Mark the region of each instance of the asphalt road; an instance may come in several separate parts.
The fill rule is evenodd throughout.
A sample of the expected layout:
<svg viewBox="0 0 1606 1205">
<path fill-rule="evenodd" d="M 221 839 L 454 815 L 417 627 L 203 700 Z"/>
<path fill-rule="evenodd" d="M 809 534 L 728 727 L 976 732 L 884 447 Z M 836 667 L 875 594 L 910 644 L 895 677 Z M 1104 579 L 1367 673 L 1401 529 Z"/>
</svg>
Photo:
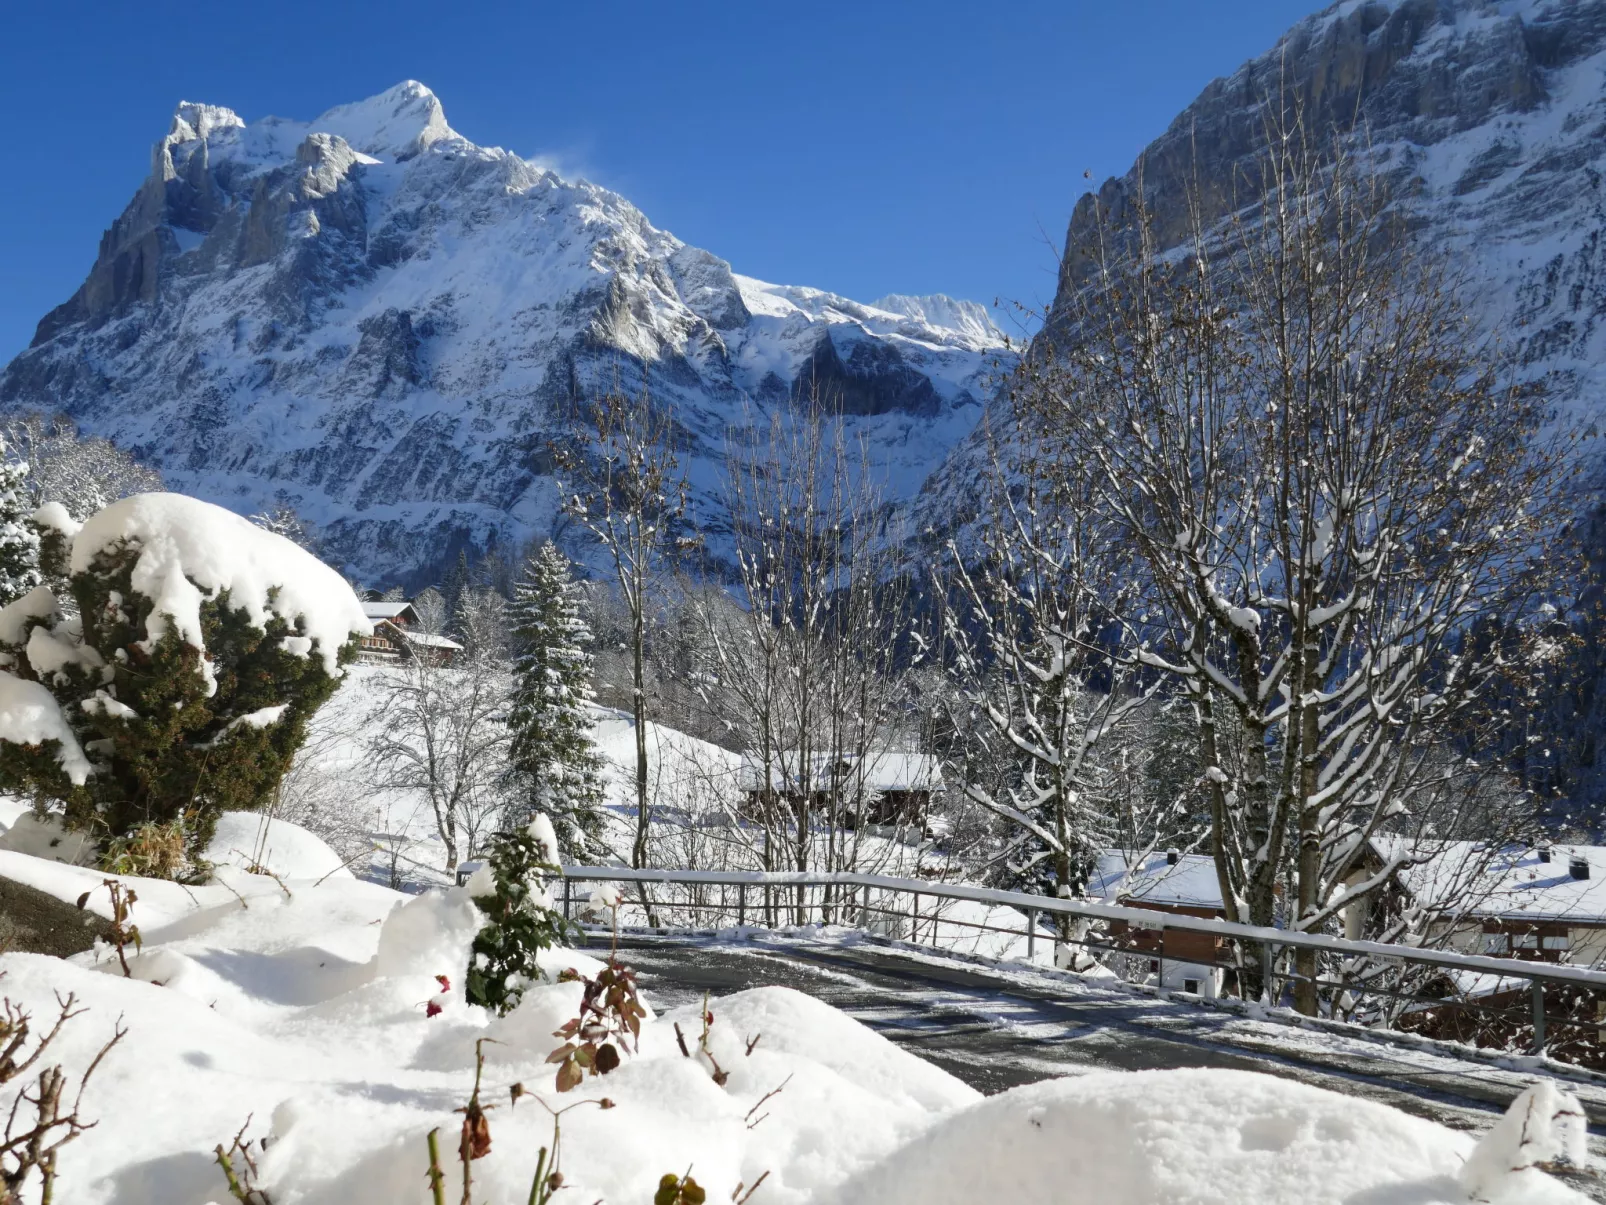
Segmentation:
<svg viewBox="0 0 1606 1205">
<path fill-rule="evenodd" d="M 647 999 L 662 1008 L 758 986 L 790 986 L 830 1003 L 987 1094 L 1054 1076 L 1110 1069 L 1225 1067 L 1272 1073 L 1350 1095 L 1379 1101 L 1462 1130 L 1483 1132 L 1536 1075 L 1374 1042 L 1303 1030 L 1272 1021 L 1256 1021 L 1193 1004 L 1162 1001 L 1131 993 L 1006 977 L 960 963 L 921 959 L 880 947 L 768 938 L 745 942 L 631 935 L 620 939 L 625 961 L 636 968 Z M 1589 1113 L 1592 1154 L 1606 1167 L 1606 1087 L 1568 1082 Z M 1582 1175 L 1570 1180 L 1595 1200 L 1606 1201 L 1606 1180 Z"/>
</svg>

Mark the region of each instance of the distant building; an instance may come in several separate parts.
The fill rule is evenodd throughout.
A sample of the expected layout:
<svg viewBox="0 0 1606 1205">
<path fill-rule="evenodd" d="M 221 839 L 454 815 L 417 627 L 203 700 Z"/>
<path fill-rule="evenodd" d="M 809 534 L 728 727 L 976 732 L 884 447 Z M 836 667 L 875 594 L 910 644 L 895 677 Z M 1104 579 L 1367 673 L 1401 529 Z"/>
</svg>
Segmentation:
<svg viewBox="0 0 1606 1205">
<path fill-rule="evenodd" d="M 1404 867 L 1380 895 L 1360 901 L 1343 913 L 1345 937 L 1368 937 L 1372 909 L 1380 904 L 1387 912 L 1409 905 L 1428 916 L 1423 944 L 1491 956 L 1595 966 L 1606 964 L 1606 848 L 1591 846 L 1514 846 L 1496 851 L 1474 842 L 1447 841 L 1428 846 L 1414 839 L 1407 848 L 1422 861 Z M 1187 916 L 1226 918 L 1213 858 L 1207 855 L 1110 850 L 1100 857 L 1086 895 L 1102 902 Z M 1210 934 L 1148 929 L 1118 921 L 1108 925 L 1110 943 L 1149 959 L 1148 973 L 1162 975 L 1167 988 L 1185 987 L 1188 980 L 1206 981 L 1209 971 L 1231 961 L 1229 943 Z M 1494 976 L 1454 976 L 1456 993 L 1485 998 L 1516 990 L 1513 982 Z M 1399 839 L 1376 837 L 1354 879 L 1364 879 L 1381 869 Z"/>
<path fill-rule="evenodd" d="M 932 801 L 943 786 L 939 762 L 931 755 L 881 749 L 863 757 L 811 755 L 806 766 L 802 755 L 793 750 L 772 753 L 767 764 L 760 754 L 744 753 L 738 771 L 738 785 L 743 797 L 743 811 L 750 816 L 758 816 L 782 803 L 800 816 L 805 809 L 819 817 L 836 810 L 848 826 L 926 826 Z"/>
<path fill-rule="evenodd" d="M 463 645 L 446 637 L 417 630 L 417 616 L 410 601 L 371 601 L 363 603 L 364 614 L 373 624 L 373 633 L 361 639 L 360 658 L 366 661 L 383 664 L 421 658 L 435 664 L 449 665 L 456 654 L 462 651 Z"/>
<path fill-rule="evenodd" d="M 1429 859 L 1400 873 L 1401 886 L 1416 906 L 1430 913 L 1428 939 L 1468 953 L 1592 966 L 1606 963 L 1606 848 L 1584 845 L 1509 846 L 1495 851 L 1475 842 L 1445 841 Z"/>
<path fill-rule="evenodd" d="M 1111 904 L 1201 918 L 1225 918 L 1214 859 L 1206 855 L 1161 851 L 1145 854 L 1111 849 L 1102 854 L 1086 889 L 1087 897 Z M 1177 930 L 1144 929 L 1120 920 L 1109 923 L 1110 943 L 1133 952 L 1141 979 L 1143 961 L 1147 959 L 1147 973 L 1159 978 L 1163 988 L 1213 996 L 1221 994 L 1223 965 L 1231 960 L 1228 942 L 1211 934 Z"/>
</svg>

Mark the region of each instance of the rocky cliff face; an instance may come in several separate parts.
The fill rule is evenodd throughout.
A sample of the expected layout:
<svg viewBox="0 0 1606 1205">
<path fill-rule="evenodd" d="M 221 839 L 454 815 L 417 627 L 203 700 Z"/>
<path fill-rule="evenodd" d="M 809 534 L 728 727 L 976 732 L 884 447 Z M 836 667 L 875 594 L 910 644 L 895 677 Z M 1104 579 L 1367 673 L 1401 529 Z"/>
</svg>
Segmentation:
<svg viewBox="0 0 1606 1205">
<path fill-rule="evenodd" d="M 1032 355 L 1076 337 L 1068 296 L 1087 279 L 1097 207 L 1119 224 L 1141 189 L 1163 250 L 1189 237 L 1189 185 L 1196 185 L 1206 220 L 1228 214 L 1235 181 L 1253 181 L 1264 129 L 1262 102 L 1293 97 L 1314 130 L 1360 127 L 1373 158 L 1421 238 L 1451 251 L 1459 261 L 1465 300 L 1510 354 L 1515 373 L 1547 382 L 1560 420 L 1582 431 L 1578 507 L 1593 516 L 1596 568 L 1606 561 L 1606 513 L 1598 508 L 1606 460 L 1606 247 L 1606 0 L 1345 0 L 1299 23 L 1269 52 L 1208 86 L 1145 151 L 1132 170 L 1080 199 L 1069 222 L 1057 298 Z M 1521 767 L 1530 786 L 1558 789 L 1576 806 L 1571 821 L 1600 832 L 1599 800 L 1606 799 L 1606 756 L 1599 735 L 1606 723 L 1606 640 L 1586 607 L 1574 620 L 1584 635 L 1565 683 L 1534 704 L 1533 725 L 1551 744 L 1545 761 Z M 915 531 L 964 531 L 982 489 L 983 450 L 975 438 L 959 446 L 915 501 Z"/>
<path fill-rule="evenodd" d="M 1410 206 L 1422 237 L 1453 248 L 1465 268 L 1467 299 L 1512 348 L 1523 373 L 1550 378 L 1562 416 L 1592 422 L 1606 417 L 1606 115 L 1606 0 L 1345 0 L 1297 24 L 1272 50 L 1207 87 L 1144 152 L 1130 172 L 1099 187 L 1096 200 L 1118 223 L 1142 188 L 1161 244 L 1174 246 L 1188 236 L 1187 183 L 1197 181 L 1206 218 L 1223 216 L 1232 202 L 1234 180 L 1247 179 L 1263 133 L 1261 101 L 1283 94 L 1300 100 L 1313 129 L 1360 125 L 1401 203 Z M 921 529 L 968 514 L 979 449 L 962 444 L 915 503 Z M 1068 227 L 1059 295 L 1081 283 L 1089 267 L 1096 195 L 1081 197 Z M 1601 479 L 1599 444 L 1585 449 L 1594 480 Z M 1064 308 L 1058 297 L 1045 322 L 1056 331 Z"/>
<path fill-rule="evenodd" d="M 83 287 L 41 321 L 33 345 L 0 373 L 0 406 L 61 411 L 160 467 L 175 487 L 244 511 L 286 502 L 322 529 L 333 554 L 370 579 L 421 583 L 463 547 L 481 551 L 552 530 L 560 489 L 551 474 L 549 446 L 566 432 L 577 401 L 612 384 L 649 388 L 671 408 L 688 442 L 698 513 L 719 543 L 717 480 L 725 432 L 751 412 L 789 405 L 813 381 L 833 392 L 884 468 L 892 498 L 909 497 L 977 419 L 1004 344 L 982 307 L 941 297 L 887 297 L 867 306 L 812 289 L 769 285 L 734 273 L 726 263 L 657 229 L 621 196 L 458 136 L 430 90 L 412 82 L 304 123 L 271 118 L 248 124 L 226 108 L 183 103 L 152 155 L 152 171 L 103 241 Z"/>
</svg>

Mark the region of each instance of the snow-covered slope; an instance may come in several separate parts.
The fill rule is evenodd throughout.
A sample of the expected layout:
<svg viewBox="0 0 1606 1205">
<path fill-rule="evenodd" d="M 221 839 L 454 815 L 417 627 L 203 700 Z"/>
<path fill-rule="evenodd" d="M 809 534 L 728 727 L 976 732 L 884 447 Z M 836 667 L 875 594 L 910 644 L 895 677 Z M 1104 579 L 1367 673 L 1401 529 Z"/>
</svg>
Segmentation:
<svg viewBox="0 0 1606 1205">
<path fill-rule="evenodd" d="M 481 916 L 463 888 L 410 897 L 347 877 L 269 877 L 226 866 L 204 887 L 123 877 L 144 944 L 127 952 L 128 974 L 105 946 L 65 960 L 34 954 L 0 953 L 5 1000 L 34 1016 L 37 1041 L 69 997 L 79 1007 L 51 1043 L 44 1065 L 64 1068 L 71 1094 L 119 1025 L 125 1034 L 104 1054 L 80 1100 L 88 1128 L 60 1153 L 55 1199 L 81 1205 L 200 1205 L 230 1196 L 216 1152 L 240 1132 L 252 1155 L 234 1154 L 234 1169 L 266 1197 L 291 1205 L 427 1205 L 430 1132 L 438 1136 L 451 1199 L 458 1199 L 458 1142 L 480 1052 L 484 1125 L 465 1199 L 497 1205 L 527 1202 L 541 1152 L 561 1151 L 562 1201 L 648 1202 L 665 1176 L 692 1173 L 713 1201 L 751 1199 L 755 1205 L 968 1205 L 972 1202 L 1235 1205 L 1240 1202 L 1580 1205 L 1585 1199 L 1536 1168 L 1560 1156 L 1582 1161 L 1585 1129 L 1578 1101 L 1547 1080 L 1527 1091 L 1481 1140 L 1368 1101 L 1251 1072 L 1214 1069 L 1098 1073 L 1039 1082 L 988 1098 L 853 1018 L 797 990 L 763 986 L 648 1016 L 612 1071 L 560 1093 L 549 1055 L 563 1043 L 555 1031 L 580 1014 L 584 985 L 558 979 L 566 968 L 593 979 L 603 966 L 586 952 L 551 948 L 540 959 L 543 977 L 504 1018 L 465 1001 L 463 975 Z M 101 872 L 0 851 L 0 874 L 106 916 L 111 901 Z M 0 1089 L 0 1110 L 33 1084 L 37 1068 Z"/>
<path fill-rule="evenodd" d="M 1551 380 L 1563 417 L 1606 418 L 1606 101 L 1606 0 L 1344 0 L 1300 22 L 1265 54 L 1209 85 L 1144 152 L 1130 173 L 1101 185 L 1096 202 L 1116 215 L 1141 186 L 1153 211 L 1161 245 L 1174 246 L 1188 234 L 1189 182 L 1202 181 L 1206 218 L 1222 214 L 1264 136 L 1260 102 L 1286 86 L 1316 131 L 1359 121 L 1398 198 L 1415 209 L 1422 238 L 1457 251 L 1466 274 L 1464 295 L 1513 353 L 1523 373 Z M 917 505 L 917 531 L 966 513 L 982 449 L 964 445 L 932 479 Z M 1068 228 L 1059 294 L 1080 284 L 1090 269 L 1096 196 L 1080 198 Z M 1058 299 L 1046 321 L 1056 331 L 1066 310 Z M 1598 444 L 1588 466 L 1598 480 Z"/>
<path fill-rule="evenodd" d="M 638 390 L 645 367 L 654 394 L 671 405 L 689 446 L 698 518 L 717 537 L 722 522 L 713 489 L 726 430 L 753 408 L 782 406 L 812 379 L 833 391 L 884 467 L 892 496 L 909 497 L 976 420 L 1003 340 L 980 306 L 940 297 L 887 297 L 870 306 L 811 289 L 775 286 L 734 274 L 727 263 L 656 228 L 622 196 L 456 134 L 430 90 L 412 81 L 304 123 L 268 117 L 248 124 L 228 109 L 182 102 L 135 198 L 105 236 L 88 279 L 73 297 L 42 320 L 32 346 L 0 373 L 0 406 L 60 410 L 161 467 L 172 487 L 246 511 L 285 501 L 324 530 L 334 553 L 368 577 L 422 580 L 461 547 L 519 540 L 550 529 L 558 500 L 549 445 L 568 431 L 576 402 L 614 384 Z"/>
</svg>

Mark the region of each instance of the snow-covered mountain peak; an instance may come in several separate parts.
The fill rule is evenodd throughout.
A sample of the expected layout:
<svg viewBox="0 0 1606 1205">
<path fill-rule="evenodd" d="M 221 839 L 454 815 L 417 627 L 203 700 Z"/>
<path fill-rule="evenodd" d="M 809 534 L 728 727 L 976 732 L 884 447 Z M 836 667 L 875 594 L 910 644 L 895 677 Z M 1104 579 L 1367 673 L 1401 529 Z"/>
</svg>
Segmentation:
<svg viewBox="0 0 1606 1205">
<path fill-rule="evenodd" d="M 157 464 L 174 487 L 246 512 L 287 503 L 325 532 L 331 553 L 372 581 L 427 582 L 462 549 L 500 548 L 552 530 L 559 498 L 550 446 L 570 440 L 586 399 L 613 387 L 647 388 L 676 414 L 712 555 L 727 524 L 718 497 L 728 429 L 818 391 L 871 448 L 892 500 L 907 499 L 978 418 L 1004 344 L 981 307 L 943 297 L 890 298 L 871 306 L 816 289 L 763 283 L 656 227 L 623 196 L 457 135 L 431 90 L 411 80 L 367 100 L 337 107 L 308 122 L 270 117 L 244 122 L 230 110 L 185 103 L 153 154 L 152 172 L 103 239 L 98 258 L 78 293 L 43 319 L 32 346 L 0 373 L 0 407 L 61 411 Z"/>
<path fill-rule="evenodd" d="M 438 142 L 461 138 L 447 123 L 442 103 L 430 89 L 418 81 L 408 80 L 366 100 L 334 107 L 310 123 L 310 131 L 337 134 L 354 149 L 382 159 L 404 159 Z"/>
<path fill-rule="evenodd" d="M 890 294 L 869 303 L 874 308 L 903 315 L 933 327 L 952 331 L 983 346 L 998 346 L 1004 342 L 1004 334 L 993 321 L 986 307 L 978 302 L 956 299 L 940 294 L 918 296 Z"/>
<path fill-rule="evenodd" d="M 231 109 L 219 106 L 182 101 L 176 106 L 168 136 L 169 142 L 184 142 L 196 139 L 207 139 L 213 131 L 244 127 L 246 123 Z"/>
</svg>

